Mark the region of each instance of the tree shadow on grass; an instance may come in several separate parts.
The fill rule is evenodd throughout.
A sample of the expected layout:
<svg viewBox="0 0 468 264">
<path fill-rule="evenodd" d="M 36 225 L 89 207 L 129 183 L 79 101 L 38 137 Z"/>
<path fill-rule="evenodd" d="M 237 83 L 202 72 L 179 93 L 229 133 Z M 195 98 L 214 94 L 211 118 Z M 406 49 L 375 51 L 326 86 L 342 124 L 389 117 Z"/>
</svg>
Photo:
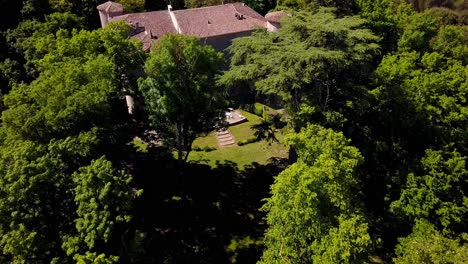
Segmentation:
<svg viewBox="0 0 468 264">
<path fill-rule="evenodd" d="M 178 172 L 175 160 L 169 157 L 154 159 L 154 153 L 147 153 L 138 158 L 135 165 L 136 182 L 145 192 L 136 203 L 134 228 L 146 234 L 140 245 L 131 255 L 131 262 L 141 263 L 255 263 L 260 259 L 262 248 L 261 243 L 265 227 L 264 214 L 258 210 L 263 204 L 262 199 L 268 197 L 273 178 L 287 165 L 284 159 L 274 159 L 267 165 L 252 163 L 240 171 L 236 163 L 230 162 L 217 163 L 215 169 L 207 165 L 188 163 L 182 177 Z"/>
</svg>

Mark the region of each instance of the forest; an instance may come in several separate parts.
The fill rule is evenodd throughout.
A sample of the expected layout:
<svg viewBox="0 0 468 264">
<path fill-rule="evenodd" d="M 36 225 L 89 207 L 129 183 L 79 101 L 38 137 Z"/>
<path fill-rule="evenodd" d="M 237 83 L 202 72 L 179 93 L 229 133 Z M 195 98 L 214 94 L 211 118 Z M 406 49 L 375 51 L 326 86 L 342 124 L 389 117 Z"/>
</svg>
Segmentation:
<svg viewBox="0 0 468 264">
<path fill-rule="evenodd" d="M 170 33 L 158 40 L 149 53 L 143 51 L 141 42 L 128 37 L 132 27 L 120 21 L 101 28 L 97 6 L 106 0 L 0 0 L 0 263 L 78 263 L 82 264 L 139 263 L 257 263 L 261 264 L 340 263 L 455 263 L 468 263 L 468 59 L 468 1 L 457 0 L 244 0 L 246 4 L 262 15 L 270 11 L 284 11 L 280 29 L 273 33 L 260 28 L 248 36 L 238 38 L 222 53 L 190 36 Z M 165 10 L 170 3 L 175 9 L 202 7 L 232 2 L 216 0 L 118 0 L 130 12 Z M 214 143 L 216 131 L 226 129 L 226 108 L 237 108 L 250 122 L 228 128 L 238 145 L 224 148 Z M 131 112 L 125 103 L 130 95 L 136 104 Z"/>
</svg>

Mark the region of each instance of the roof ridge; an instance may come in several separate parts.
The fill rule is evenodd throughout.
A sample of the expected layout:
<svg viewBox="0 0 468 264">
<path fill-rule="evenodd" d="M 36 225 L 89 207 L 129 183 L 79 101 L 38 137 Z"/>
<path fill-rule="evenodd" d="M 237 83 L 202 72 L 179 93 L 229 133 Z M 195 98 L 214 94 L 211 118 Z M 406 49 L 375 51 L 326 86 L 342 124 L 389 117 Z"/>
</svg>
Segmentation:
<svg viewBox="0 0 468 264">
<path fill-rule="evenodd" d="M 231 2 L 233 3 L 229 3 L 218 5 L 206 6 L 194 8 L 183 9 L 175 10 L 171 11 L 175 13 L 178 12 L 183 12 L 195 10 L 207 9 L 209 8 L 225 6 L 235 6 L 232 4 L 241 3 L 243 2 Z"/>
<path fill-rule="evenodd" d="M 129 13 L 126 15 L 138 15 L 152 13 L 157 13 L 162 12 L 160 13 L 168 12 L 168 10 L 166 9 L 162 10 L 158 10 L 148 11 L 141 12 Z"/>
</svg>

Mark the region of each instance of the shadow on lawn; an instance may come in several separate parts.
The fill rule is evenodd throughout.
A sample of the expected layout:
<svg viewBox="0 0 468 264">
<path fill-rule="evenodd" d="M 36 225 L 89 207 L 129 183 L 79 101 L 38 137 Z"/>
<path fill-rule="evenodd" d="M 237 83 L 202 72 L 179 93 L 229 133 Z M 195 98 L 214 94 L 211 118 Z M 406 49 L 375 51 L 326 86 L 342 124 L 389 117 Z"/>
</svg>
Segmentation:
<svg viewBox="0 0 468 264">
<path fill-rule="evenodd" d="M 264 214 L 258 210 L 263 204 L 262 199 L 269 197 L 269 189 L 274 177 L 286 166 L 286 161 L 282 159 L 272 160 L 267 166 L 254 163 L 246 166 L 241 172 L 233 162 L 218 163 L 214 169 L 207 165 L 197 164 L 187 164 L 182 177 L 175 167 L 176 162 L 170 157 L 155 159 L 153 154 L 142 154 L 137 160 L 135 167 L 137 177 L 136 181 L 139 187 L 144 189 L 144 194 L 137 202 L 135 210 L 135 228 L 143 232 L 145 236 L 138 250 L 131 255 L 131 262 L 138 263 L 255 263 L 260 259 L 262 248 L 261 243 L 265 227 Z"/>
</svg>

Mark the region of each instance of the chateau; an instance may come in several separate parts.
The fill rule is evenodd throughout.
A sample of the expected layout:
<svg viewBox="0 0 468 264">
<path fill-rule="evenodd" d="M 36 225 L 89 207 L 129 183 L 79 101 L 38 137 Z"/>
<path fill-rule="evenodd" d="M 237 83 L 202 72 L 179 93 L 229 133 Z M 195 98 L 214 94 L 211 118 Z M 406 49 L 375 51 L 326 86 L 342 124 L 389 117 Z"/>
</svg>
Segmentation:
<svg viewBox="0 0 468 264">
<path fill-rule="evenodd" d="M 104 27 L 110 22 L 123 20 L 134 28 L 130 37 L 136 39 L 143 41 L 143 50 L 149 51 L 153 42 L 160 38 L 165 34 L 169 33 L 191 35 L 198 37 L 203 44 L 208 44 L 221 51 L 228 47 L 232 39 L 248 35 L 257 28 L 265 28 L 270 31 L 276 31 L 279 26 L 279 21 L 282 15 L 281 11 L 268 14 L 264 17 L 243 3 L 238 2 L 214 6 L 180 10 L 175 10 L 169 5 L 167 10 L 125 14 L 123 6 L 118 3 L 109 1 L 96 7 L 99 12 L 102 27 Z"/>
</svg>

